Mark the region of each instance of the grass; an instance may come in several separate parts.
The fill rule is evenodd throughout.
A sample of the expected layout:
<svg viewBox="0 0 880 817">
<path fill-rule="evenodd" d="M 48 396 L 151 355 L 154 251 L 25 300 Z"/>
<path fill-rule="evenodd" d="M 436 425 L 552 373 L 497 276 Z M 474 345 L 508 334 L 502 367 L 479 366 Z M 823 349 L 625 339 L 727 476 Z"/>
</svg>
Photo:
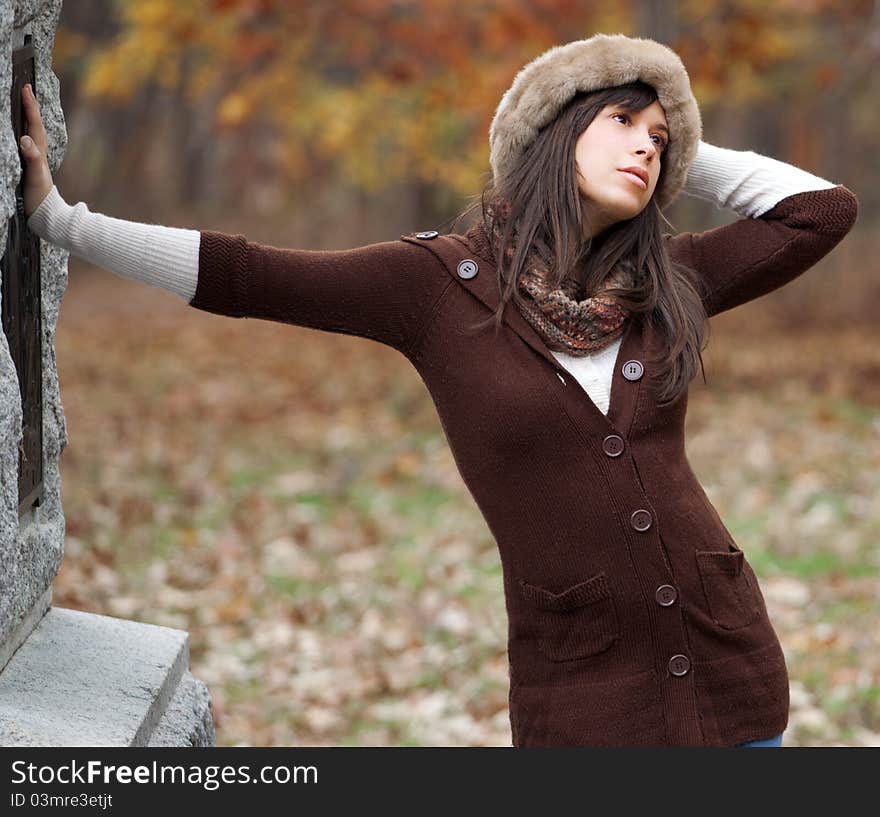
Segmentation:
<svg viewBox="0 0 880 817">
<path fill-rule="evenodd" d="M 855 578 L 880 576 L 880 567 L 860 560 L 853 560 L 831 551 L 805 553 L 792 556 L 782 556 L 765 550 L 753 549 L 747 553 L 747 559 L 759 577 L 774 575 L 786 575 L 804 579 L 820 579 L 824 577 L 842 576 Z"/>
</svg>

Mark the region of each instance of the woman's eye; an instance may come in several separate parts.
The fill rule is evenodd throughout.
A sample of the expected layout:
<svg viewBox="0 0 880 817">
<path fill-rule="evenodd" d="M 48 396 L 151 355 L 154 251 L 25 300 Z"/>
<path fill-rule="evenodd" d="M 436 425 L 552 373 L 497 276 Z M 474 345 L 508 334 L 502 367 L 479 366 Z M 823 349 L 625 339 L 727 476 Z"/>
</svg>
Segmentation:
<svg viewBox="0 0 880 817">
<path fill-rule="evenodd" d="M 667 144 L 666 140 L 662 137 L 658 137 L 659 139 L 658 145 L 660 148 L 662 150 L 666 148 Z M 619 116 L 625 119 L 629 120 L 628 115 L 623 113 L 618 113 L 613 115 L 613 117 Z"/>
</svg>

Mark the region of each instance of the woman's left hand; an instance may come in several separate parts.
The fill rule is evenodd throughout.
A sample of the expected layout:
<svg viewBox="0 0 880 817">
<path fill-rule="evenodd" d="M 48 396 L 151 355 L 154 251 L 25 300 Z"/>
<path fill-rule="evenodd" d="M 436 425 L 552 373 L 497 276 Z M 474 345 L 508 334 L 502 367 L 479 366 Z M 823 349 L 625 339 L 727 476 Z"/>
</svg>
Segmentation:
<svg viewBox="0 0 880 817">
<path fill-rule="evenodd" d="M 24 173 L 23 193 L 25 216 L 30 217 L 52 189 L 53 181 L 47 158 L 47 137 L 36 98 L 30 84 L 26 84 L 22 90 L 22 98 L 27 124 L 27 134 L 22 136 L 20 142 L 21 151 L 27 163 Z"/>
</svg>

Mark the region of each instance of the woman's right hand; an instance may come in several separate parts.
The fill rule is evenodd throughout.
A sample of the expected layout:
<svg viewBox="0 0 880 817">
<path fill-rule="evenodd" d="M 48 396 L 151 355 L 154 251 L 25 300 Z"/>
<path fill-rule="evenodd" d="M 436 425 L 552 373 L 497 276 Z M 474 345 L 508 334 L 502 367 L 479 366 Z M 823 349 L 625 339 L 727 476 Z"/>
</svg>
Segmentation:
<svg viewBox="0 0 880 817">
<path fill-rule="evenodd" d="M 29 218 L 53 187 L 53 181 L 47 158 L 47 137 L 36 98 L 30 84 L 26 84 L 22 90 L 22 101 L 25 114 L 27 135 L 21 137 L 20 148 L 27 164 L 24 170 L 23 193 L 25 216 Z"/>
</svg>

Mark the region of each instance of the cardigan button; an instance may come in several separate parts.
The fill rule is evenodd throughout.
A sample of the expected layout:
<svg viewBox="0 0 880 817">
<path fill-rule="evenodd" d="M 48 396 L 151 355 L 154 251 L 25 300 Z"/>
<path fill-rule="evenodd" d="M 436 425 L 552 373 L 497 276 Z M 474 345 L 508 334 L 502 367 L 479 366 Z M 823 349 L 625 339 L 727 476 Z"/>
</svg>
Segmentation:
<svg viewBox="0 0 880 817">
<path fill-rule="evenodd" d="M 647 510 L 643 509 L 639 509 L 632 513 L 631 518 L 631 523 L 634 528 L 639 531 L 644 531 L 650 528 L 652 521 L 651 513 Z"/>
<path fill-rule="evenodd" d="M 677 593 L 673 586 L 665 584 L 658 587 L 655 593 L 656 601 L 662 606 L 666 607 L 671 605 L 676 601 Z"/>
<path fill-rule="evenodd" d="M 616 434 L 612 434 L 605 437 L 602 444 L 603 450 L 608 457 L 617 457 L 624 451 L 624 442 L 623 438 Z"/>
<path fill-rule="evenodd" d="M 476 262 L 471 259 L 464 259 L 458 265 L 457 270 L 459 277 L 466 279 L 470 279 L 476 276 L 478 269 Z"/>
<path fill-rule="evenodd" d="M 687 656 L 681 654 L 677 654 L 670 659 L 668 665 L 670 673 L 676 676 L 683 676 L 690 670 L 690 662 Z"/>
<path fill-rule="evenodd" d="M 439 232 L 435 230 L 429 230 L 416 233 L 416 237 L 420 239 L 431 239 L 436 238 L 439 234 Z"/>
<path fill-rule="evenodd" d="M 634 381 L 638 380 L 642 377 L 644 370 L 643 364 L 637 360 L 627 360 L 622 366 L 622 373 L 625 378 L 630 381 Z"/>
</svg>

